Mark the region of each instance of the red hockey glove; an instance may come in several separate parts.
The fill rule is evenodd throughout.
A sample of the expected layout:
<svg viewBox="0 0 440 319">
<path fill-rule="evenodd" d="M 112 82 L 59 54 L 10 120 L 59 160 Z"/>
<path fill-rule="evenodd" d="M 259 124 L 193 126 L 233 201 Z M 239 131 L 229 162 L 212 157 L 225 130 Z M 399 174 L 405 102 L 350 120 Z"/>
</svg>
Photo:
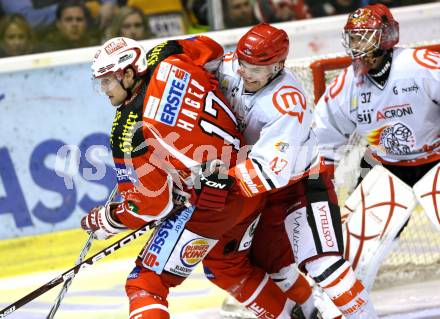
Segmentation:
<svg viewBox="0 0 440 319">
<path fill-rule="evenodd" d="M 191 196 L 191 203 L 198 208 L 201 209 L 216 211 L 222 211 L 226 204 L 226 199 L 232 186 L 234 185 L 235 181 L 232 177 L 226 174 L 227 171 L 223 163 L 219 160 L 214 160 L 204 164 L 196 175 L 194 182 L 194 187 Z"/>
<path fill-rule="evenodd" d="M 100 240 L 107 239 L 127 229 L 127 227 L 114 219 L 111 215 L 111 210 L 121 203 L 112 203 L 106 207 L 102 206 L 98 206 L 93 208 L 82 218 L 81 223 L 81 227 L 85 230 L 89 232 L 93 232 L 94 238 Z"/>
</svg>

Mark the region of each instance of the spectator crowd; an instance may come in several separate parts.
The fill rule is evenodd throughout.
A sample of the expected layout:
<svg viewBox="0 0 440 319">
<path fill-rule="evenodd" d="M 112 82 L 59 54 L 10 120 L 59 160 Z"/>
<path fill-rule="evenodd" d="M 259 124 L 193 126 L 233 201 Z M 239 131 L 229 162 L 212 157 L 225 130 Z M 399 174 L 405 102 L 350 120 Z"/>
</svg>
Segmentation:
<svg viewBox="0 0 440 319">
<path fill-rule="evenodd" d="M 359 6 L 376 3 L 383 3 L 390 7 L 427 3 L 436 1 L 420 0 L 263 0 L 163 0 L 159 1 L 137 0 L 0 0 L 0 57 L 4 57 L 92 46 L 98 45 L 115 36 L 123 36 L 138 40 L 204 32 L 206 31 L 250 26 L 262 22 L 272 23 L 349 13 Z"/>
</svg>

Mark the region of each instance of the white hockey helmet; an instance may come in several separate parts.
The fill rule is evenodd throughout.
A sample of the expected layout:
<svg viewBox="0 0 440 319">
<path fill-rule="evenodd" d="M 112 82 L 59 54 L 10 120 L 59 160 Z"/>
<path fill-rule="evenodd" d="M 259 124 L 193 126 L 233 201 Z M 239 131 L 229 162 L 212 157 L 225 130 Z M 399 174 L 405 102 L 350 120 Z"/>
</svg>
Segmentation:
<svg viewBox="0 0 440 319">
<path fill-rule="evenodd" d="M 145 74 L 147 67 L 146 53 L 142 46 L 137 41 L 123 37 L 115 37 L 105 42 L 96 52 L 91 67 L 95 79 L 103 77 L 111 74 L 115 74 L 117 78 L 121 78 L 125 69 L 129 66 L 131 66 L 138 76 Z"/>
</svg>

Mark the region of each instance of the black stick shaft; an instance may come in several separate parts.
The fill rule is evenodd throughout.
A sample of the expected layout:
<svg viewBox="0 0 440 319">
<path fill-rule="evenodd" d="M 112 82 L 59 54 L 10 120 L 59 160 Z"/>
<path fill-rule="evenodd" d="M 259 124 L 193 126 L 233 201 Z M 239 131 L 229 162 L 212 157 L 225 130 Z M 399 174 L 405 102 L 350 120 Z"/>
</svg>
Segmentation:
<svg viewBox="0 0 440 319">
<path fill-rule="evenodd" d="M 64 297 L 72 282 L 74 277 L 73 276 L 64 282 L 63 286 L 60 291 L 56 298 L 52 307 L 46 319 L 53 319 Z M 83 261 L 91 247 L 94 237 L 93 233 L 90 234 L 79 255 L 75 263 L 75 266 L 79 264 Z M 116 184 L 110 194 L 106 201 L 105 206 L 108 206 L 112 202 L 116 195 L 118 188 L 118 184 Z"/>
<path fill-rule="evenodd" d="M 111 254 L 115 251 L 123 247 L 136 239 L 146 232 L 152 227 L 156 225 L 156 222 L 151 222 L 122 238 L 79 264 L 71 268 L 62 274 L 18 300 L 0 311 L 0 318 L 3 318 L 10 314 L 46 292 L 58 285 L 70 279 L 83 268 L 86 268 L 94 264 L 99 260 Z"/>
</svg>

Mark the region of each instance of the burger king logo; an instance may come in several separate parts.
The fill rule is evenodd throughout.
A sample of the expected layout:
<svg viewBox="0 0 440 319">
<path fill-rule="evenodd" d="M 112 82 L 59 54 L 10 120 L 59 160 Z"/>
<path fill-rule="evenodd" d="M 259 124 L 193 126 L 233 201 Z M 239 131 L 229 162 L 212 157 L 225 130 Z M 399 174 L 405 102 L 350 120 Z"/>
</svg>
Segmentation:
<svg viewBox="0 0 440 319">
<path fill-rule="evenodd" d="M 204 257 L 208 251 L 210 246 L 207 240 L 200 238 L 195 239 L 191 240 L 183 246 L 180 257 L 182 264 L 186 267 L 193 267 L 199 263 Z"/>
</svg>

